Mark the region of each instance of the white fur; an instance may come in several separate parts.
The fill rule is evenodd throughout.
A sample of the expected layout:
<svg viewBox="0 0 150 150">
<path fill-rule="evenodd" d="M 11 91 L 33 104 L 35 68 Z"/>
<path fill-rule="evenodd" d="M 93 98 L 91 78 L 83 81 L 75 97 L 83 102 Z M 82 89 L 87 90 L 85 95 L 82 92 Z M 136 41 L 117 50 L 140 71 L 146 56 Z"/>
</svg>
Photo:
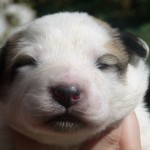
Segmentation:
<svg viewBox="0 0 150 150">
<path fill-rule="evenodd" d="M 25 36 L 21 38 L 17 46 L 17 52 L 12 61 L 14 63 L 18 56 L 26 53 L 36 59 L 38 63 L 38 67 L 28 66 L 22 67 L 18 69 L 20 79 L 16 79 L 13 84 L 9 88 L 9 95 L 6 95 L 5 99 L 8 103 L 0 103 L 0 111 L 7 125 L 21 133 L 40 142 L 68 148 L 74 145 L 78 146 L 83 142 L 104 130 L 109 126 L 121 120 L 131 112 L 135 110 L 138 117 L 141 129 L 142 150 L 149 150 L 150 144 L 149 140 L 150 138 L 150 123 L 149 116 L 143 105 L 143 97 L 147 88 L 148 78 L 148 70 L 143 60 L 141 58 L 136 66 L 129 64 L 124 79 L 120 80 L 115 70 L 107 71 L 101 71 L 96 67 L 95 62 L 97 58 L 109 53 L 112 53 L 112 49 L 109 49 L 106 45 L 112 42 L 112 36 L 109 30 L 105 25 L 97 23 L 94 18 L 82 13 L 57 13 L 59 14 L 49 15 L 38 19 L 18 30 L 26 32 Z M 47 129 L 41 125 L 41 120 L 44 117 L 50 117 L 56 114 L 60 111 L 65 112 L 64 108 L 52 101 L 52 97 L 47 90 L 47 86 L 53 86 L 58 84 L 63 83 L 69 85 L 76 84 L 83 90 L 83 96 L 79 104 L 71 107 L 68 111 L 79 115 L 79 117 L 87 121 L 95 127 L 91 128 L 86 128 L 70 134 L 64 133 L 65 134 L 57 133 L 52 130 Z M 4 141 L 0 138 L 0 146 L 1 150 L 13 150 L 7 145 L 10 145 L 7 140 Z M 4 133 L 0 131 L 0 137 Z M 122 49 L 120 46 L 120 52 Z"/>
</svg>

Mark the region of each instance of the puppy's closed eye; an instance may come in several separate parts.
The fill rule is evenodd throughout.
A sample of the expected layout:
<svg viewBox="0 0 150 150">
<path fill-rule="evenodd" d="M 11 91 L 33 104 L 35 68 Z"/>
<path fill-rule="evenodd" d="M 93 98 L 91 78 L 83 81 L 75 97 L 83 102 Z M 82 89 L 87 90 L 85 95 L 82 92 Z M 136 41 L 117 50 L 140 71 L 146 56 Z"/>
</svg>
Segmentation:
<svg viewBox="0 0 150 150">
<path fill-rule="evenodd" d="M 119 61 L 117 57 L 110 54 L 105 54 L 107 55 L 104 55 L 97 59 L 96 63 L 97 67 L 101 70 L 107 69 L 111 67 L 113 67 L 119 63 Z"/>
<path fill-rule="evenodd" d="M 105 55 L 104 55 L 97 59 L 96 64 L 97 67 L 102 71 L 113 70 L 121 72 L 121 71 L 125 70 L 125 66 L 127 66 L 125 64 L 121 64 L 120 60 L 115 56 L 111 54 L 107 54 Z"/>
<path fill-rule="evenodd" d="M 32 57 L 27 55 L 21 55 L 23 56 L 18 56 L 14 62 L 12 66 L 13 70 L 26 66 L 36 66 L 37 65 L 37 61 Z"/>
</svg>

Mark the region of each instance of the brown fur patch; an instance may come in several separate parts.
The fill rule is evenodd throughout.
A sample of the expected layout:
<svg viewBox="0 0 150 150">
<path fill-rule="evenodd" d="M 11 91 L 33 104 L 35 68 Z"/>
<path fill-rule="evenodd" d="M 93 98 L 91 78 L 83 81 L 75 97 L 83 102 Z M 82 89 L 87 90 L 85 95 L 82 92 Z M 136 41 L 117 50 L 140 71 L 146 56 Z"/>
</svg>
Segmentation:
<svg viewBox="0 0 150 150">
<path fill-rule="evenodd" d="M 101 26 L 102 26 L 106 29 L 112 38 L 112 40 L 105 45 L 105 49 L 106 47 L 110 53 L 111 54 L 117 57 L 121 62 L 126 64 L 126 62 L 127 64 L 129 60 L 129 56 L 128 54 L 125 50 L 125 47 L 124 46 L 118 37 L 119 37 L 119 33 L 117 29 L 112 28 L 110 25 L 105 22 L 104 22 L 99 19 L 93 17 L 96 22 Z"/>
</svg>

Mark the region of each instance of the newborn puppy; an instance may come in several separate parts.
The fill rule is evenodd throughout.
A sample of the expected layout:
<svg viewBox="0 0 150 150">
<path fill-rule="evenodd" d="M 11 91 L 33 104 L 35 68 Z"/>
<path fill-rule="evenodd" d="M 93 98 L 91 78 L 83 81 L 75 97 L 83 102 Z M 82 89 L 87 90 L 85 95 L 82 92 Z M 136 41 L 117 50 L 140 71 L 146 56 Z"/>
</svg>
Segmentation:
<svg viewBox="0 0 150 150">
<path fill-rule="evenodd" d="M 49 15 L 38 19 L 22 27 L 17 31 L 11 35 L 1 49 L 0 54 L 0 115 L 1 119 L 0 124 L 1 128 L 0 133 L 0 150 L 13 150 L 13 139 L 11 139 L 11 130 L 15 130 L 20 133 L 36 141 L 50 145 L 50 149 L 64 149 L 77 150 L 84 141 L 92 138 L 103 131 L 117 124 L 132 111 L 136 112 L 140 125 L 142 145 L 142 150 L 149 150 L 150 146 L 150 122 L 148 113 L 144 105 L 143 99 L 148 83 L 148 69 L 145 64 L 145 60 L 149 53 L 149 49 L 145 42 L 128 33 L 122 33 L 118 30 L 114 29 L 104 22 L 88 15 L 85 13 L 58 13 L 53 15 Z"/>
</svg>

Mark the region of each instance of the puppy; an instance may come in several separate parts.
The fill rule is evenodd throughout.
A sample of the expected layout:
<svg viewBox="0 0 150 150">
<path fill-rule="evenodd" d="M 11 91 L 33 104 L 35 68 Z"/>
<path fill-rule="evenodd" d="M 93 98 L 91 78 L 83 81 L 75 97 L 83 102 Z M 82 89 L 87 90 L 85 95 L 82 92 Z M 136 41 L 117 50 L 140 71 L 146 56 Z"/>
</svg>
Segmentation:
<svg viewBox="0 0 150 150">
<path fill-rule="evenodd" d="M 90 16 L 85 13 L 65 13 L 59 13 L 42 17 L 20 28 L 10 36 L 1 49 L 0 56 L 0 116 L 1 114 L 0 146 L 0 150 L 13 150 L 13 140 L 11 137 L 11 130 L 14 130 L 36 141 L 50 145 L 50 149 L 78 149 L 82 143 L 109 128 L 117 124 L 132 111 L 135 111 L 139 121 L 141 133 L 142 150 L 149 150 L 150 146 L 150 124 L 149 115 L 144 105 L 143 98 L 147 89 L 148 81 L 148 67 L 144 64 L 149 52 L 149 48 L 144 41 L 128 33 L 123 33 L 118 30 L 113 28 L 106 23 L 102 21 Z"/>
</svg>

